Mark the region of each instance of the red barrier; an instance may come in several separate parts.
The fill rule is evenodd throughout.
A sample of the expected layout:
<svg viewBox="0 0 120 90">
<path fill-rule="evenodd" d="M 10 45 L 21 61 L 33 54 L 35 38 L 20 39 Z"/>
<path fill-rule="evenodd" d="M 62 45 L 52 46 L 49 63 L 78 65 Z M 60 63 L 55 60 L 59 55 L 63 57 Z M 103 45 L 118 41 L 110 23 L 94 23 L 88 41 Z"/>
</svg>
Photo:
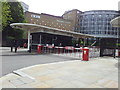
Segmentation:
<svg viewBox="0 0 120 90">
<path fill-rule="evenodd" d="M 51 53 L 54 51 L 52 51 L 54 48 L 54 46 L 50 45 L 51 46 L 47 46 L 47 47 L 49 51 L 47 52 Z"/>
<path fill-rule="evenodd" d="M 49 48 L 54 48 L 54 46 L 46 46 Z"/>
<path fill-rule="evenodd" d="M 71 46 L 66 46 L 65 49 L 68 50 L 74 50 L 75 48 Z"/>
</svg>

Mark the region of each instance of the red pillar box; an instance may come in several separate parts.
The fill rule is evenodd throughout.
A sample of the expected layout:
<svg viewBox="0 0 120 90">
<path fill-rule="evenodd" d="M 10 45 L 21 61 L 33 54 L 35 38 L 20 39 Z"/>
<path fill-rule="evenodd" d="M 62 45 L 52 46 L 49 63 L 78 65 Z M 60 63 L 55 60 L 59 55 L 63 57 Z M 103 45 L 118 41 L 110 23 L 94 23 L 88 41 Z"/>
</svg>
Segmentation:
<svg viewBox="0 0 120 90">
<path fill-rule="evenodd" d="M 120 57 L 120 48 L 118 51 L 118 57 Z"/>
<path fill-rule="evenodd" d="M 37 51 L 38 53 L 42 53 L 42 46 L 40 45 L 37 46 Z"/>
<path fill-rule="evenodd" d="M 81 50 L 83 50 L 82 55 L 83 53 L 82 57 L 83 61 L 88 61 L 89 59 L 89 49 L 86 47 Z"/>
</svg>

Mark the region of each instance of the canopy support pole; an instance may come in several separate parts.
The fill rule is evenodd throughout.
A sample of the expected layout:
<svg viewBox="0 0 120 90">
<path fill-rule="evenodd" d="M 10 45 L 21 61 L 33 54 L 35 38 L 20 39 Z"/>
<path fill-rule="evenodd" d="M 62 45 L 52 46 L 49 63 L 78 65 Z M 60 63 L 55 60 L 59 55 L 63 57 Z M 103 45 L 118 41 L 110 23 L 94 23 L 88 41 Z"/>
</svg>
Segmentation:
<svg viewBox="0 0 120 90">
<path fill-rule="evenodd" d="M 30 30 L 28 30 L 28 50 L 30 50 Z"/>
</svg>

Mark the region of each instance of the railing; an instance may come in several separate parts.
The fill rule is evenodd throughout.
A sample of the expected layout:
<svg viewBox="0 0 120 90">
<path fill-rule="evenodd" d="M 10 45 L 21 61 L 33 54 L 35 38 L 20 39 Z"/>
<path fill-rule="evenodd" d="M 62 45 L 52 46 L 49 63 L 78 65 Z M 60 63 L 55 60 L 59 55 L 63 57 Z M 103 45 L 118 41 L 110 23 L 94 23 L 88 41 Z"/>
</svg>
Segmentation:
<svg viewBox="0 0 120 90">
<path fill-rule="evenodd" d="M 83 53 L 83 48 L 82 47 L 78 48 L 76 48 L 72 46 L 69 46 L 63 47 L 48 45 L 50 46 L 46 45 L 48 46 L 43 46 L 42 44 L 40 53 L 48 54 L 52 54 L 62 56 L 76 58 L 82 59 Z M 100 55 L 100 49 L 101 48 L 92 46 L 90 47 L 89 48 L 89 58 L 93 58 L 101 56 Z"/>
<path fill-rule="evenodd" d="M 92 58 L 99 57 L 100 55 L 100 48 L 99 47 L 91 46 L 93 47 L 89 47 L 89 57 Z"/>
</svg>

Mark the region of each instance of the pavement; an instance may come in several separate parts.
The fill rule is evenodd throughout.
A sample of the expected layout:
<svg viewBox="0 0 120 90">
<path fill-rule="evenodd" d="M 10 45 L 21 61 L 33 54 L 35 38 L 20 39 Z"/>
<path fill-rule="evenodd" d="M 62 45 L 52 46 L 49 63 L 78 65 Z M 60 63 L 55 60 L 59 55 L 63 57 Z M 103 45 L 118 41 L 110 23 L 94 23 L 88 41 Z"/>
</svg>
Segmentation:
<svg viewBox="0 0 120 90">
<path fill-rule="evenodd" d="M 27 48 L 18 48 L 16 54 L 15 52 L 15 48 L 13 48 L 13 52 L 11 52 L 11 48 L 9 47 L 0 47 L 0 56 L 10 56 L 14 55 L 12 56 L 17 55 L 33 55 L 38 53 L 35 52 L 29 53 Z"/>
<path fill-rule="evenodd" d="M 83 61 L 79 60 L 69 61 L 58 62 L 43 64 L 39 64 L 28 67 L 27 67 L 14 71 L 11 73 L 0 78 L 0 84 L 1 88 L 118 88 L 118 67 L 117 62 L 118 64 L 118 58 L 107 57 L 104 57 L 100 58 L 91 58 L 90 61 Z"/>
</svg>

